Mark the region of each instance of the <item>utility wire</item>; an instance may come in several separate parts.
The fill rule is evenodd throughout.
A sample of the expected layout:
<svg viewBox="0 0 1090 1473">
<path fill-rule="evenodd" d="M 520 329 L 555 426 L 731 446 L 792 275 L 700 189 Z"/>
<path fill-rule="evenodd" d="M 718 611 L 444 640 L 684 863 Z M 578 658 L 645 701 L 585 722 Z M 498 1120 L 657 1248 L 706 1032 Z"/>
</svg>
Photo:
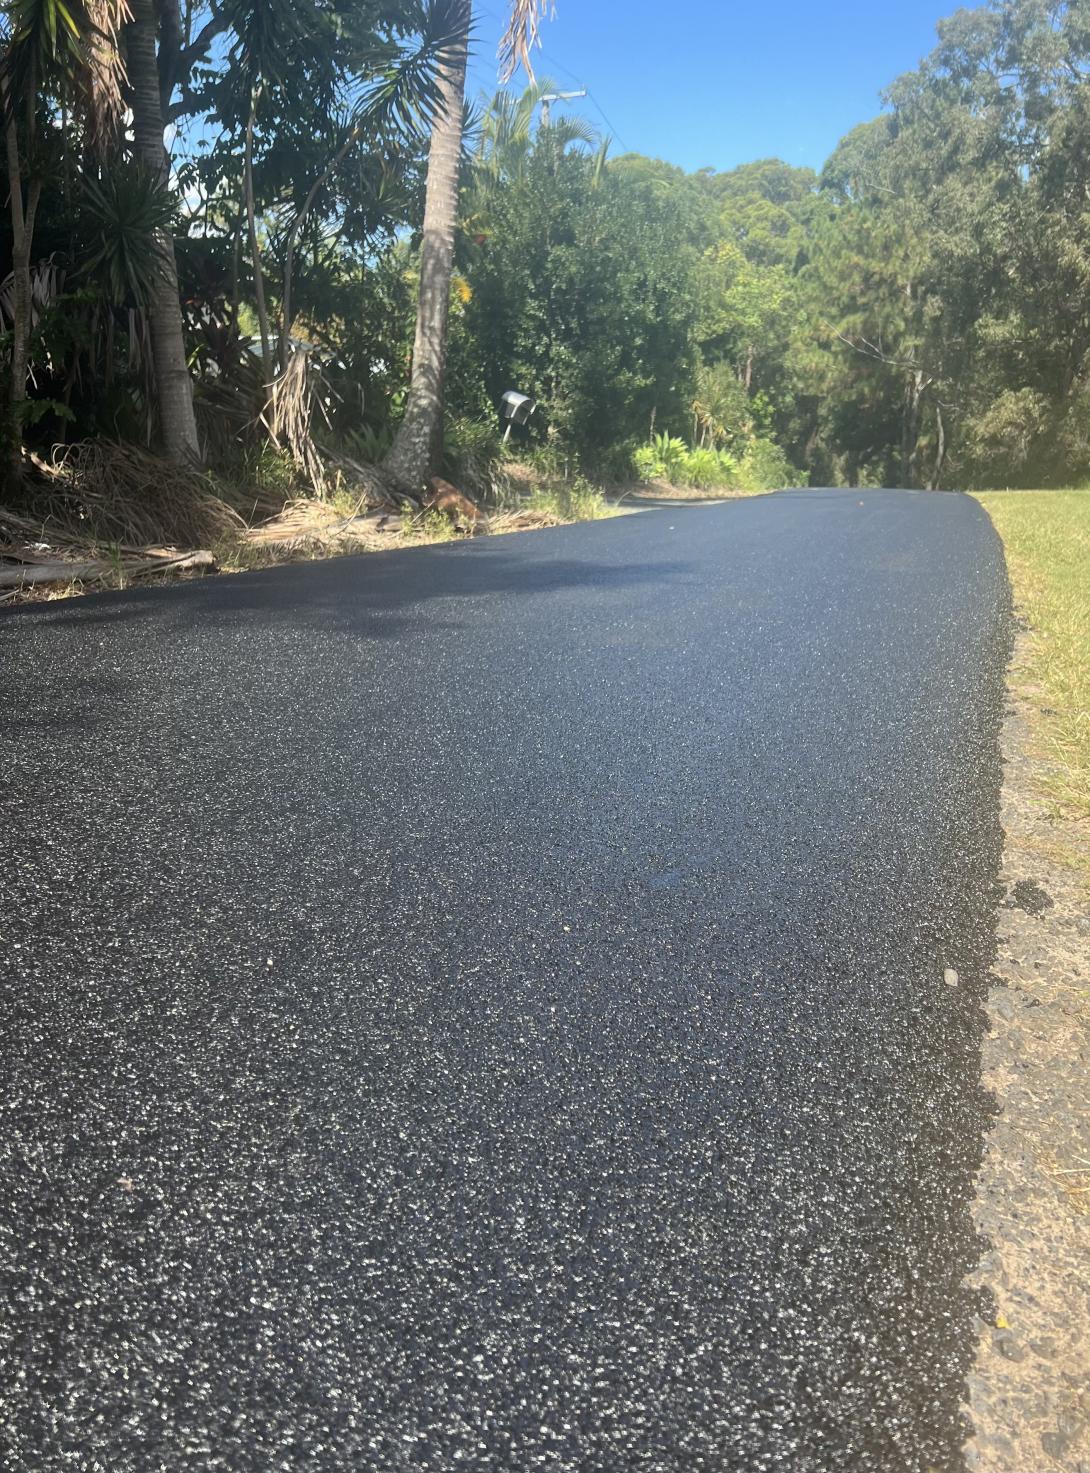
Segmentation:
<svg viewBox="0 0 1090 1473">
<path fill-rule="evenodd" d="M 597 111 L 613 139 L 620 145 L 623 151 L 628 152 L 632 151 L 626 141 L 615 127 L 596 97 L 587 87 L 582 78 L 558 61 L 550 52 L 539 46 L 538 51 L 544 61 L 576 83 L 579 88 L 586 91 L 589 100 Z M 489 7 L 478 3 L 475 7 L 478 13 L 486 15 L 503 25 L 502 17 Z"/>
<path fill-rule="evenodd" d="M 587 91 L 588 98 L 599 114 L 613 138 L 619 143 L 625 152 L 631 151 L 627 143 L 619 133 L 595 96 L 586 85 L 583 79 L 564 66 L 542 47 L 540 53 L 543 59 L 553 67 L 565 74 L 568 78 L 576 82 L 580 88 Z"/>
<path fill-rule="evenodd" d="M 629 146 L 612 123 L 594 94 L 588 90 L 588 97 L 602 118 L 612 138 L 618 142 L 625 153 L 633 152 Z"/>
</svg>

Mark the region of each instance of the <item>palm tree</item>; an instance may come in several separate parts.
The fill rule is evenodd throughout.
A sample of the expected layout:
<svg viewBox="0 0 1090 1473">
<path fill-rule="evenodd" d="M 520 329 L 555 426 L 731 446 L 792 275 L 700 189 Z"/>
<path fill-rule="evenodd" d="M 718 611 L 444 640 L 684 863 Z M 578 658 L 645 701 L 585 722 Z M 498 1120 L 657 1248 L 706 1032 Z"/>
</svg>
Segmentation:
<svg viewBox="0 0 1090 1473">
<path fill-rule="evenodd" d="M 528 87 L 518 96 L 507 90 L 501 90 L 494 94 L 481 126 L 480 141 L 475 162 L 474 177 L 486 193 L 490 193 L 504 181 L 522 178 L 532 149 L 534 115 L 544 93 L 555 89 L 553 83 L 543 78 Z"/>
<path fill-rule="evenodd" d="M 411 379 L 405 414 L 383 468 L 397 489 L 417 494 L 437 468 L 442 447 L 443 387 L 447 350 L 450 296 L 458 212 L 458 191 L 465 104 L 465 81 L 471 22 L 471 0 L 451 0 L 456 37 L 442 62 L 438 80 L 439 102 L 431 128 L 420 264 L 420 281 Z M 530 50 L 537 37 L 539 19 L 552 10 L 552 0 L 512 0 L 509 22 L 500 46 L 503 80 L 508 80 L 520 63 L 533 80 Z"/>
<path fill-rule="evenodd" d="M 3 10 L 7 26 L 0 66 L 0 87 L 13 240 L 13 327 L 5 427 L 5 472 L 16 481 L 21 477 L 20 416 L 26 396 L 33 303 L 31 266 L 36 216 L 43 181 L 38 157 L 38 111 L 42 93 L 62 98 L 65 106 L 79 113 L 90 145 L 102 147 L 111 136 L 121 113 L 122 70 L 117 47 L 118 30 L 127 15 L 126 0 L 8 0 Z"/>
<path fill-rule="evenodd" d="M 158 263 L 148 303 L 161 449 L 167 457 L 179 463 L 200 460 L 200 449 L 186 352 L 173 236 L 169 231 L 157 230 L 153 249 Z M 163 106 L 157 44 L 158 28 L 155 0 L 129 0 L 131 19 L 125 30 L 125 47 L 136 156 L 153 178 L 169 183 L 169 164 L 164 144 Z"/>
<path fill-rule="evenodd" d="M 405 413 L 383 468 L 397 488 L 417 494 L 436 468 L 442 445 L 443 388 L 448 335 L 450 295 L 454 256 L 465 103 L 465 81 L 471 20 L 471 0 L 452 0 L 453 42 L 441 64 L 437 80 L 438 104 L 431 130 L 428 161 L 417 315 L 410 388 Z"/>
</svg>

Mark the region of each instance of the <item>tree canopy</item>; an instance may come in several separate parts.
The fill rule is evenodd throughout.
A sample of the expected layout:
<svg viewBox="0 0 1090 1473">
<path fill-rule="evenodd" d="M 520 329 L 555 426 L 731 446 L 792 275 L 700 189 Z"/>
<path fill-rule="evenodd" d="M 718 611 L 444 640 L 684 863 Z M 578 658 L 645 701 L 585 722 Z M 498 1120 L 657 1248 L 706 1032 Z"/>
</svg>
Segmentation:
<svg viewBox="0 0 1090 1473">
<path fill-rule="evenodd" d="M 445 406 L 451 445 L 497 440 L 500 395 L 517 387 L 540 406 L 519 444 L 616 478 L 631 474 L 635 453 L 662 435 L 728 458 L 755 454 L 775 474 L 817 484 L 1010 485 L 1070 482 L 1090 469 L 1090 21 L 1076 0 L 994 0 L 941 22 L 935 48 L 916 70 L 891 82 L 881 114 L 846 135 L 819 174 L 773 159 L 690 174 L 665 161 L 622 154 L 572 114 L 541 123 L 542 81 L 469 108 L 451 280 Z M 305 469 L 327 452 L 376 460 L 391 441 L 404 407 L 412 356 L 429 128 L 457 20 L 455 0 L 220 0 L 201 6 L 6 0 L 2 71 L 9 206 L 0 234 L 0 312 L 5 462 L 15 481 L 21 454 L 98 436 L 170 447 L 172 432 L 220 474 L 243 477 L 270 444 Z M 541 5 L 518 4 L 507 61 L 524 60 Z M 174 423 L 169 392 L 192 400 L 195 432 Z"/>
</svg>

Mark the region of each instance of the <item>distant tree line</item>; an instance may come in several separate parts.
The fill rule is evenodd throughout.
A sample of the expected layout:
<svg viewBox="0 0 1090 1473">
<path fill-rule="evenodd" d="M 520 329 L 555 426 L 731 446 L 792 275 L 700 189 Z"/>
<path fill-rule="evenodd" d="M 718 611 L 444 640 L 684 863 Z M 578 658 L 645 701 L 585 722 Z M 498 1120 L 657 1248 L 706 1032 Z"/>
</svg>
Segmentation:
<svg viewBox="0 0 1090 1473">
<path fill-rule="evenodd" d="M 0 229 L 0 426 L 8 497 L 59 444 L 98 439 L 148 446 L 236 485 L 278 475 L 320 485 L 323 464 L 384 468 L 388 483 L 410 493 L 438 470 L 470 480 L 498 454 L 498 399 L 514 387 L 539 405 L 516 451 L 616 479 L 684 464 L 693 477 L 927 486 L 1057 484 L 1090 474 L 1090 18 L 1081 1 L 999 0 L 941 22 L 935 51 L 887 91 L 885 111 L 844 138 L 819 175 L 773 160 L 696 174 L 611 148 L 585 121 L 562 114 L 541 125 L 542 81 L 462 111 L 469 0 L 209 0 L 5 0 L 1 86 L 9 206 Z M 508 69 L 529 58 L 539 0 L 516 0 L 506 42 Z"/>
</svg>

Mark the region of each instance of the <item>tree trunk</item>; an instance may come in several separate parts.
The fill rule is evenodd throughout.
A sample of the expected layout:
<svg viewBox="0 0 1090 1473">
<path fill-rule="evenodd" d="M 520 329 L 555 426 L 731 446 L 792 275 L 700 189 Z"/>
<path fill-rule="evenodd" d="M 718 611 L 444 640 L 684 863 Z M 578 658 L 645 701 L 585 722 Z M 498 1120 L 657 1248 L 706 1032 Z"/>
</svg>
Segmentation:
<svg viewBox="0 0 1090 1473">
<path fill-rule="evenodd" d="M 946 437 L 941 405 L 936 404 L 936 423 L 937 439 L 935 457 L 932 473 L 928 489 L 937 490 L 941 488 L 941 483 L 946 457 Z"/>
<path fill-rule="evenodd" d="M 466 68 L 471 10 L 470 0 L 458 0 L 459 38 L 441 72 L 439 82 L 440 102 L 431 133 L 428 165 L 417 318 L 410 389 L 405 414 L 384 468 L 393 482 L 403 490 L 417 494 L 437 468 L 442 449 L 443 419 L 443 391 L 458 204 L 458 189 L 462 144 Z"/>
<path fill-rule="evenodd" d="M 187 364 L 174 242 L 169 233 L 159 231 L 154 247 L 160 262 L 148 307 L 157 397 L 158 423 L 162 449 L 168 458 L 182 463 L 200 460 L 200 449 L 194 412 L 192 385 Z M 156 21 L 155 0 L 131 0 L 132 20 L 126 29 L 126 53 L 136 153 L 144 165 L 165 181 L 170 170 L 163 139 L 163 119 L 156 48 Z"/>
<path fill-rule="evenodd" d="M 5 128 L 9 187 L 9 201 L 13 240 L 12 257 L 14 284 L 14 314 L 9 399 L 13 407 L 25 400 L 31 308 L 31 290 L 29 267 L 31 244 L 27 228 L 27 214 L 24 210 L 23 183 L 16 124 L 11 117 Z"/>
<path fill-rule="evenodd" d="M 300 235 L 322 186 L 345 159 L 350 149 L 363 133 L 362 125 L 356 125 L 311 186 L 289 230 L 284 251 L 281 326 L 277 354 L 280 371 L 286 370 L 289 353 L 290 334 L 293 323 L 293 294 L 295 253 Z"/>
<path fill-rule="evenodd" d="M 921 402 L 925 387 L 924 376 L 919 370 L 912 370 L 907 375 L 905 387 L 905 400 L 902 429 L 901 477 L 903 486 L 908 489 L 915 486 L 917 478 L 917 458 Z"/>
<path fill-rule="evenodd" d="M 239 328 L 239 322 L 241 302 L 241 240 L 245 214 L 245 202 L 240 200 L 232 235 L 231 266 L 231 292 L 230 297 L 231 321 L 237 334 Z"/>
<path fill-rule="evenodd" d="M 3 457 L 5 477 L 16 483 L 21 479 L 22 406 L 25 402 L 33 311 L 30 269 L 36 213 L 41 191 L 41 180 L 31 178 L 28 183 L 25 204 L 23 193 L 23 174 L 16 121 L 13 114 L 9 114 L 5 129 L 10 214 L 12 229 L 12 257 L 14 300 L 10 377 L 5 408 Z M 0 95 L 0 105 L 7 111 L 8 93 L 6 83 Z M 33 118 L 33 90 L 28 110 L 29 117 Z"/>
<path fill-rule="evenodd" d="M 159 79 L 160 113 L 164 123 L 167 119 L 172 97 L 177 83 L 184 38 L 184 27 L 179 0 L 159 0 L 158 8 L 159 26 L 158 30 L 157 69 Z"/>
<path fill-rule="evenodd" d="M 253 144 L 257 98 L 255 94 L 251 100 L 245 135 L 244 156 L 244 188 L 248 234 L 257 315 L 261 342 L 264 381 L 267 392 L 272 382 L 274 373 L 268 312 L 266 303 L 264 271 L 256 220 L 256 208 L 253 178 Z"/>
</svg>

